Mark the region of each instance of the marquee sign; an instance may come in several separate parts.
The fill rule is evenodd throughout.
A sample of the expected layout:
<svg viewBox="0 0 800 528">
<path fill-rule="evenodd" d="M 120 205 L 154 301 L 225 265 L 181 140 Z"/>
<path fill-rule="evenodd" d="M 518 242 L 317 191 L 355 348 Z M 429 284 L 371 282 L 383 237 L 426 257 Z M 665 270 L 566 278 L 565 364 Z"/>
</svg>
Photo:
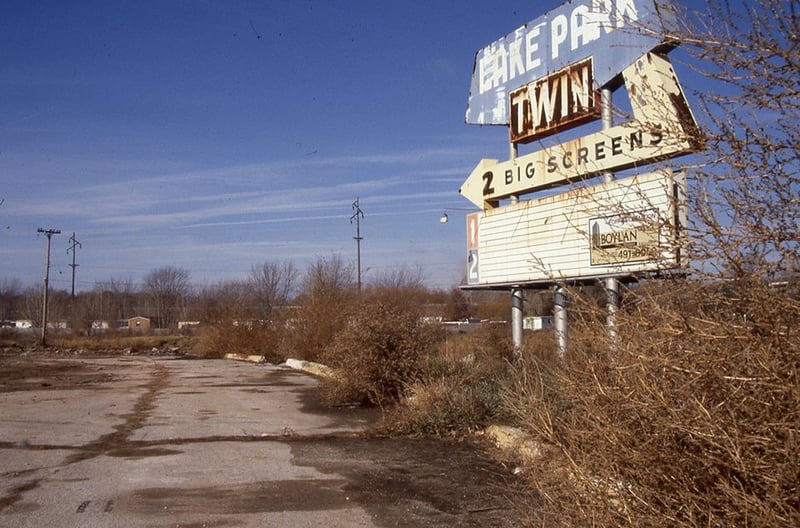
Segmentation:
<svg viewBox="0 0 800 528">
<path fill-rule="evenodd" d="M 509 125 L 511 118 L 509 95 L 512 91 L 590 57 L 593 61 L 595 82 L 598 88 L 611 84 L 621 71 L 646 52 L 670 45 L 667 36 L 669 28 L 674 27 L 676 17 L 671 0 L 571 0 L 486 46 L 476 53 L 465 120 L 470 124 Z"/>
<path fill-rule="evenodd" d="M 592 57 L 569 66 L 545 78 L 540 79 L 511 92 L 510 97 L 511 112 L 510 125 L 510 138 L 513 143 L 527 143 L 553 134 L 561 130 L 600 118 L 600 96 L 594 87 Z"/>
<path fill-rule="evenodd" d="M 468 247 L 467 282 L 469 286 L 509 286 L 591 278 L 679 268 L 685 265 L 683 234 L 686 224 L 686 173 L 662 170 L 584 188 L 577 188 L 555 195 L 474 213 L 467 216 Z"/>
<path fill-rule="evenodd" d="M 468 287 L 507 287 L 601 278 L 681 268 L 686 265 L 683 235 L 686 224 L 686 173 L 663 170 L 591 186 L 576 186 L 564 193 L 521 201 L 523 195 L 699 151 L 705 142 L 666 53 L 676 44 L 668 39 L 668 28 L 676 26 L 672 0 L 572 0 L 485 47 L 476 53 L 466 123 L 508 125 L 511 144 L 528 143 L 598 118 L 601 105 L 598 94 L 601 89 L 615 90 L 624 83 L 633 115 L 630 121 L 505 160 L 481 159 L 458 191 L 483 211 L 467 216 Z M 514 197 L 513 203 L 503 206 L 500 201 Z"/>
<path fill-rule="evenodd" d="M 627 123 L 503 162 L 491 159 L 482 159 L 458 190 L 463 196 L 479 207 L 493 206 L 500 199 L 561 185 L 579 179 L 593 176 L 606 171 L 616 171 L 697 151 L 701 148 L 703 139 L 672 67 L 667 58 L 648 52 L 623 71 L 623 77 L 631 99 L 634 120 Z"/>
</svg>

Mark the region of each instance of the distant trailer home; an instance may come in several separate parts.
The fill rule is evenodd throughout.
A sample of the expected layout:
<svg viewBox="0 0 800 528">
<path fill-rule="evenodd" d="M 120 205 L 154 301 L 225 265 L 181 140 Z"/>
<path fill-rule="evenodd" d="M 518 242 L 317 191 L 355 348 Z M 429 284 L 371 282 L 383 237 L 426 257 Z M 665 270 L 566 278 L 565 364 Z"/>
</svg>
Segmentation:
<svg viewBox="0 0 800 528">
<path fill-rule="evenodd" d="M 531 331 L 551 329 L 554 327 L 554 316 L 531 316 L 529 317 L 525 317 L 523 321 L 523 328 L 527 330 L 533 330 Z"/>
<path fill-rule="evenodd" d="M 127 319 L 127 326 L 129 330 L 149 330 L 151 326 L 151 323 L 149 318 L 141 316 L 136 316 L 131 318 Z"/>
</svg>

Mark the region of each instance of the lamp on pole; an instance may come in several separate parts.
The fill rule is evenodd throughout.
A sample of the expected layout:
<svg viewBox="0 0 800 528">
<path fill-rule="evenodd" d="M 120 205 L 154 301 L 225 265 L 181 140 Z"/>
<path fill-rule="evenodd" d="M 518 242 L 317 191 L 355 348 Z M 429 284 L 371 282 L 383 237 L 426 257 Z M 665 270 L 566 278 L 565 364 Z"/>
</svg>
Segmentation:
<svg viewBox="0 0 800 528">
<path fill-rule="evenodd" d="M 465 211 L 474 212 L 477 210 L 473 208 L 444 208 L 442 215 L 438 221 L 443 224 L 449 222 L 449 217 L 446 211 Z"/>
</svg>

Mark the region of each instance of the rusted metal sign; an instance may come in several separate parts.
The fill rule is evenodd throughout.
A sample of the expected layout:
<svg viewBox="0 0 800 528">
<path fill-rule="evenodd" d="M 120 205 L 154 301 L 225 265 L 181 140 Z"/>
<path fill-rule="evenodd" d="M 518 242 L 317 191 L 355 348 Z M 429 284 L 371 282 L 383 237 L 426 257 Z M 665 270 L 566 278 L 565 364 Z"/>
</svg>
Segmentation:
<svg viewBox="0 0 800 528">
<path fill-rule="evenodd" d="M 468 124 L 509 125 L 511 113 L 509 95 L 512 91 L 589 57 L 594 61 L 595 80 L 599 88 L 611 84 L 621 71 L 644 53 L 670 44 L 666 36 L 669 29 L 675 26 L 675 15 L 671 0 L 572 0 L 530 22 L 479 50 L 475 56 L 467 110 L 465 119 Z"/>
<path fill-rule="evenodd" d="M 703 139 L 670 63 L 666 58 L 648 52 L 623 71 L 626 87 L 631 97 L 634 121 L 503 162 L 492 159 L 482 159 L 465 181 L 459 191 L 463 196 L 481 208 L 494 207 L 500 199 L 548 188 L 609 171 L 620 170 L 661 159 L 666 159 L 700 150 Z"/>
<path fill-rule="evenodd" d="M 511 92 L 510 97 L 511 116 L 510 121 L 510 139 L 512 143 L 526 143 L 549 136 L 564 129 L 600 118 L 600 95 L 594 88 L 592 58 L 590 57 Z"/>
</svg>

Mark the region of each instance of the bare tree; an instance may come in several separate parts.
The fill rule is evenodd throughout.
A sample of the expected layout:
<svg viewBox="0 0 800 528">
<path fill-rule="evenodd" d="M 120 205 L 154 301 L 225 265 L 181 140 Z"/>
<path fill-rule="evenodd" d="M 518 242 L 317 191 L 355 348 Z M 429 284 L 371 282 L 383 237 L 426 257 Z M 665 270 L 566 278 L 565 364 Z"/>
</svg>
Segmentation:
<svg viewBox="0 0 800 528">
<path fill-rule="evenodd" d="M 42 288 L 37 286 L 30 286 L 23 291 L 18 314 L 21 318 L 32 322 L 34 326 L 40 325 L 41 321 L 42 295 Z"/>
<path fill-rule="evenodd" d="M 421 266 L 410 267 L 405 265 L 401 265 L 403 266 L 387 268 L 375 274 L 370 281 L 370 286 L 381 288 L 410 289 L 420 289 L 424 288 L 424 283 L 425 275 Z"/>
<path fill-rule="evenodd" d="M 354 308 L 354 300 L 357 296 L 354 278 L 354 266 L 346 262 L 338 254 L 328 258 L 321 257 L 306 269 L 298 302 L 301 306 L 299 310 L 293 314 L 289 323 L 291 330 L 287 338 L 288 353 L 301 358 L 312 360 L 317 359 L 325 347 L 330 344 L 335 335 L 344 327 Z"/>
<path fill-rule="evenodd" d="M 11 278 L 3 278 L 0 282 L 0 321 L 12 319 L 16 316 L 16 310 L 21 296 L 22 288 L 20 280 Z"/>
<path fill-rule="evenodd" d="M 95 283 L 94 292 L 98 294 L 95 298 L 93 304 L 93 311 L 95 318 L 111 321 L 124 319 L 133 316 L 136 307 L 137 287 L 132 278 L 118 278 L 112 277 L 105 281 L 99 281 Z"/>
<path fill-rule="evenodd" d="M 240 280 L 228 280 L 199 288 L 193 300 L 193 310 L 204 324 L 213 324 L 221 322 L 228 325 L 233 321 L 246 320 L 252 317 L 250 304 L 253 297 L 250 284 Z"/>
<path fill-rule="evenodd" d="M 184 310 L 186 299 L 190 292 L 189 271 L 183 268 L 171 266 L 165 266 L 151 271 L 144 277 L 142 289 L 152 304 L 159 327 L 170 327 L 177 322 Z"/>
<path fill-rule="evenodd" d="M 329 258 L 320 257 L 307 268 L 304 278 L 302 290 L 303 294 L 313 299 L 343 292 L 352 288 L 354 284 L 354 267 L 352 263 L 348 263 L 339 255 L 333 255 Z"/>
<path fill-rule="evenodd" d="M 709 82 L 696 94 L 704 107 L 704 123 L 710 146 L 706 163 L 696 174 L 695 191 L 691 194 L 696 232 L 694 251 L 702 261 L 704 271 L 715 269 L 741 276 L 752 275 L 753 271 L 766 278 L 787 271 L 800 271 L 800 225 L 797 220 L 800 200 L 800 91 L 797 78 L 800 73 L 800 8 L 796 1 L 752 0 L 725 1 L 708 0 L 704 8 L 686 13 L 680 39 L 695 59 L 694 65 Z"/>
<path fill-rule="evenodd" d="M 450 290 L 446 305 L 445 306 L 444 316 L 446 320 L 453 321 L 466 320 L 471 314 L 471 308 L 469 299 L 459 288 L 455 287 Z"/>
<path fill-rule="evenodd" d="M 265 262 L 260 265 L 254 265 L 251 269 L 248 283 L 255 298 L 259 312 L 259 316 L 267 320 L 271 319 L 273 315 L 273 310 L 286 305 L 294 290 L 299 273 L 291 261 L 283 262 Z"/>
</svg>

